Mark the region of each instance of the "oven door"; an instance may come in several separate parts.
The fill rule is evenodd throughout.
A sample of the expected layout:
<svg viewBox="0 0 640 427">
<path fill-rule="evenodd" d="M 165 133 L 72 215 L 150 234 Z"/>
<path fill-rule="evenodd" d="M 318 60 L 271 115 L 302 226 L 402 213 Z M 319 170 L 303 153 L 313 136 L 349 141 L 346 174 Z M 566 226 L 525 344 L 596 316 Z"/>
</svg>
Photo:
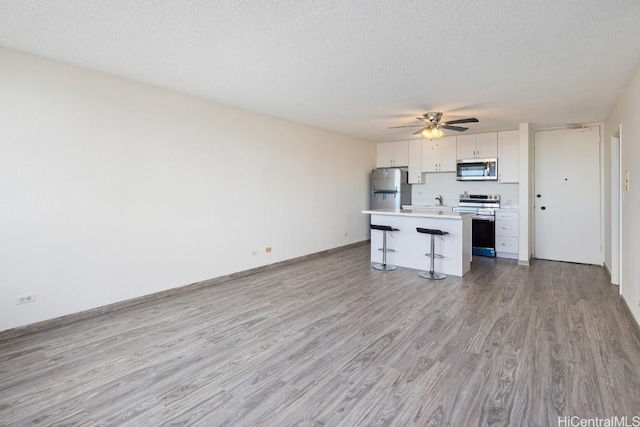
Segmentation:
<svg viewBox="0 0 640 427">
<path fill-rule="evenodd" d="M 492 257 L 495 257 L 495 216 L 483 216 L 477 215 L 472 218 L 472 254 L 477 255 Z"/>
</svg>

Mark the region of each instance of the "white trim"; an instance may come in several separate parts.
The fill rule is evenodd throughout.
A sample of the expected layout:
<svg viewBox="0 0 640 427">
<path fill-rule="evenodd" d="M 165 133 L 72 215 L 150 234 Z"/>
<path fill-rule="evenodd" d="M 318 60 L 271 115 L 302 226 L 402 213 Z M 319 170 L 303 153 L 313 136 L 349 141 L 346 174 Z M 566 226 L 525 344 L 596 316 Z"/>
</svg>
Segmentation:
<svg viewBox="0 0 640 427">
<path fill-rule="evenodd" d="M 621 177 L 621 162 L 622 158 L 621 153 L 621 124 L 611 138 L 611 270 L 611 283 L 619 286 L 620 294 L 622 290 L 621 281 L 621 265 L 622 261 L 621 252 L 621 216 L 622 212 L 621 207 L 621 192 L 622 188 Z"/>
<path fill-rule="evenodd" d="M 597 127 L 600 135 L 599 146 L 599 158 L 600 198 L 600 243 L 599 250 L 600 260 L 598 265 L 605 266 L 605 253 L 604 249 L 605 237 L 605 210 L 604 195 L 605 191 L 604 168 L 604 145 L 603 141 L 604 127 L 604 122 L 593 122 L 591 123 L 583 123 L 575 125 L 576 126 L 587 128 Z M 535 175 L 536 166 L 535 163 L 535 156 L 536 136 L 538 132 L 553 131 L 573 128 L 571 124 L 556 126 L 531 129 L 533 134 L 532 143 L 530 183 L 531 185 L 531 210 L 530 214 L 531 222 L 531 257 L 536 259 L 535 246 L 535 185 L 536 180 Z"/>
</svg>

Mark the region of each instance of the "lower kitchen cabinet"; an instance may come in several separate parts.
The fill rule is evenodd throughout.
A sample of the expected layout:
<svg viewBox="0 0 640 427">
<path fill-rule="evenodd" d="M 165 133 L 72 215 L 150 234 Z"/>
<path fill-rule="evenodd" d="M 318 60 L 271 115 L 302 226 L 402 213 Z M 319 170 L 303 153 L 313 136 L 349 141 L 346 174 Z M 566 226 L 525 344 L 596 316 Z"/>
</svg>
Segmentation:
<svg viewBox="0 0 640 427">
<path fill-rule="evenodd" d="M 518 230 L 519 226 L 518 217 L 518 212 L 513 210 L 507 211 L 500 211 L 499 209 L 496 213 L 495 226 L 495 237 L 496 255 L 497 257 L 517 259 L 519 250 L 519 235 Z"/>
</svg>

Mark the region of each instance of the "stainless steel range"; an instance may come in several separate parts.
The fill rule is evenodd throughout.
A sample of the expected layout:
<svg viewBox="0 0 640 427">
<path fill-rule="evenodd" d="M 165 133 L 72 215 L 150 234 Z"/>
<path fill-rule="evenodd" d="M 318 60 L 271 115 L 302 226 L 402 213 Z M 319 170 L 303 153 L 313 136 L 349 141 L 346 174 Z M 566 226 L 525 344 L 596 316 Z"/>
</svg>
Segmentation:
<svg viewBox="0 0 640 427">
<path fill-rule="evenodd" d="M 452 210 L 459 212 L 469 212 L 473 213 L 472 220 L 472 254 L 477 255 L 495 257 L 495 212 L 500 206 L 500 196 L 495 194 L 485 195 L 474 195 L 466 193 L 460 194 L 459 205 Z"/>
</svg>

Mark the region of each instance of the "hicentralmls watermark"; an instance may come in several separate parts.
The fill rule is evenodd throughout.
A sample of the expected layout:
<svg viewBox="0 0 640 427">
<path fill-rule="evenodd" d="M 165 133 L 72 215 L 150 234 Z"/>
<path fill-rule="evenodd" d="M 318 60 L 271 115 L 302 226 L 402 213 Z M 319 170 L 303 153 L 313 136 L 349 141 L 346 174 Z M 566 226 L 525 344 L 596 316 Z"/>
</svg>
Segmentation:
<svg viewBox="0 0 640 427">
<path fill-rule="evenodd" d="M 577 416 L 558 416 L 558 426 L 561 427 L 640 427 L 640 416 L 634 416 L 630 417 L 626 416 L 614 416 L 602 418 L 597 417 L 593 418 L 584 418 Z"/>
</svg>

